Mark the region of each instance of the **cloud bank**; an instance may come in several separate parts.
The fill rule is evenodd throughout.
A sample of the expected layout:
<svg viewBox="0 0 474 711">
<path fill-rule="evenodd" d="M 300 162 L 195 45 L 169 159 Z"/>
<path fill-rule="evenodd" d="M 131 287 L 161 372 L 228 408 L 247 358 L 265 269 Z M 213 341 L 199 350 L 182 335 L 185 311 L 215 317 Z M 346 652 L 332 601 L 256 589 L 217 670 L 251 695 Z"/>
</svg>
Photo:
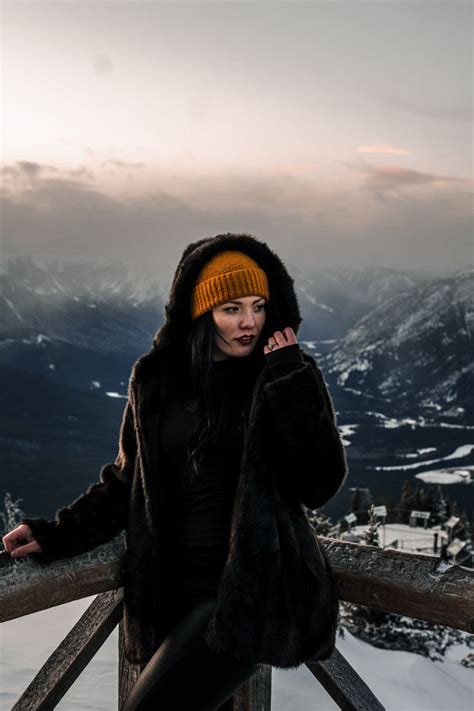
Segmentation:
<svg viewBox="0 0 474 711">
<path fill-rule="evenodd" d="M 2 234 L 1 259 L 25 253 L 44 260 L 123 262 L 149 273 L 170 274 L 185 246 L 191 241 L 223 232 L 249 232 L 264 240 L 291 264 L 311 268 L 346 266 L 377 266 L 452 271 L 474 264 L 472 236 L 472 181 L 451 176 L 430 174 L 400 167 L 369 164 L 362 158 L 356 162 L 340 164 L 347 176 L 345 180 L 331 183 L 318 179 L 317 172 L 302 174 L 283 169 L 275 174 L 155 175 L 142 163 L 111 161 L 96 167 L 81 165 L 67 169 L 49 164 L 21 161 L 3 166 L 1 206 Z M 107 183 L 104 171 L 114 178 Z"/>
</svg>

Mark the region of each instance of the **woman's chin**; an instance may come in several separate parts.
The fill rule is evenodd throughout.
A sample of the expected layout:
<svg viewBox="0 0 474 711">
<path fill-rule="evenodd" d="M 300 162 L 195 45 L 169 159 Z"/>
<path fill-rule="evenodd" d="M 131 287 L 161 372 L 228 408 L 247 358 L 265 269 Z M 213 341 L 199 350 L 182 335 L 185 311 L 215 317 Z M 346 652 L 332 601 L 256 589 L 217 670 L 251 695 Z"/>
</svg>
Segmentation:
<svg viewBox="0 0 474 711">
<path fill-rule="evenodd" d="M 254 348 L 254 344 L 244 345 L 240 345 L 240 344 L 231 350 L 225 352 L 219 351 L 214 357 L 220 360 L 224 359 L 244 357 L 248 355 L 252 352 Z"/>
<path fill-rule="evenodd" d="M 244 357 L 249 355 L 254 351 L 255 347 L 255 343 L 252 343 L 247 345 L 243 345 L 239 344 L 232 354 L 235 357 Z"/>
</svg>

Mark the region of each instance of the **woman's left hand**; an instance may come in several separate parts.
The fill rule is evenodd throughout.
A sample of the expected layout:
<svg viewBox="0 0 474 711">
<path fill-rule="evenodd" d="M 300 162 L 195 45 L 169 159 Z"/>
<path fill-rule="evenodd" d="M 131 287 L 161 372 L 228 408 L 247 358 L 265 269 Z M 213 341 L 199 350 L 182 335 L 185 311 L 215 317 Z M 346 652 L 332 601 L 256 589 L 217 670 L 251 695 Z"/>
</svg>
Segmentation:
<svg viewBox="0 0 474 711">
<path fill-rule="evenodd" d="M 273 335 L 268 340 L 268 344 L 264 348 L 264 353 L 267 354 L 273 352 L 278 349 L 285 346 L 292 345 L 298 342 L 295 333 L 291 327 L 287 327 L 282 331 L 275 331 Z M 272 344 L 275 344 L 271 350 L 268 346 Z"/>
</svg>

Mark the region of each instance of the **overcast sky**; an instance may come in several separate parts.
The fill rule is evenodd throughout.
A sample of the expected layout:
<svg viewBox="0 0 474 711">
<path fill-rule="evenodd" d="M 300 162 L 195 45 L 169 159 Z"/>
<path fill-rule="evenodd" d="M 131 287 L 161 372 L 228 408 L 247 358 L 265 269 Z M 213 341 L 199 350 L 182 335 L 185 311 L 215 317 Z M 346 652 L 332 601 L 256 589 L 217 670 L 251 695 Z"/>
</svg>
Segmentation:
<svg viewBox="0 0 474 711">
<path fill-rule="evenodd" d="M 454 270 L 474 264 L 472 228 L 473 188 L 473 49 L 472 2 L 453 0 L 364 1 L 220 2 L 46 2 L 2 2 L 3 192 L 1 257 L 30 253 L 34 258 L 113 261 L 122 260 L 145 271 L 165 272 L 174 267 L 187 242 L 222 232 L 249 232 L 263 239 L 286 260 L 311 267 L 364 265 Z"/>
</svg>

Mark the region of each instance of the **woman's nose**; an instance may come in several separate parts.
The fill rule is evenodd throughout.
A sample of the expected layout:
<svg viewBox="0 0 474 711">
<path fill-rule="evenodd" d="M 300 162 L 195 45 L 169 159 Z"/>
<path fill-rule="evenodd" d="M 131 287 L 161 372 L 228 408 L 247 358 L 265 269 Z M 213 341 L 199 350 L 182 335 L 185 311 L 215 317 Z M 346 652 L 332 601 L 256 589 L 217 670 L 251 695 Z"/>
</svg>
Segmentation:
<svg viewBox="0 0 474 711">
<path fill-rule="evenodd" d="M 256 322 L 255 315 L 252 311 L 248 313 L 244 313 L 243 316 L 242 320 L 242 324 L 249 325 L 254 325 Z"/>
</svg>

